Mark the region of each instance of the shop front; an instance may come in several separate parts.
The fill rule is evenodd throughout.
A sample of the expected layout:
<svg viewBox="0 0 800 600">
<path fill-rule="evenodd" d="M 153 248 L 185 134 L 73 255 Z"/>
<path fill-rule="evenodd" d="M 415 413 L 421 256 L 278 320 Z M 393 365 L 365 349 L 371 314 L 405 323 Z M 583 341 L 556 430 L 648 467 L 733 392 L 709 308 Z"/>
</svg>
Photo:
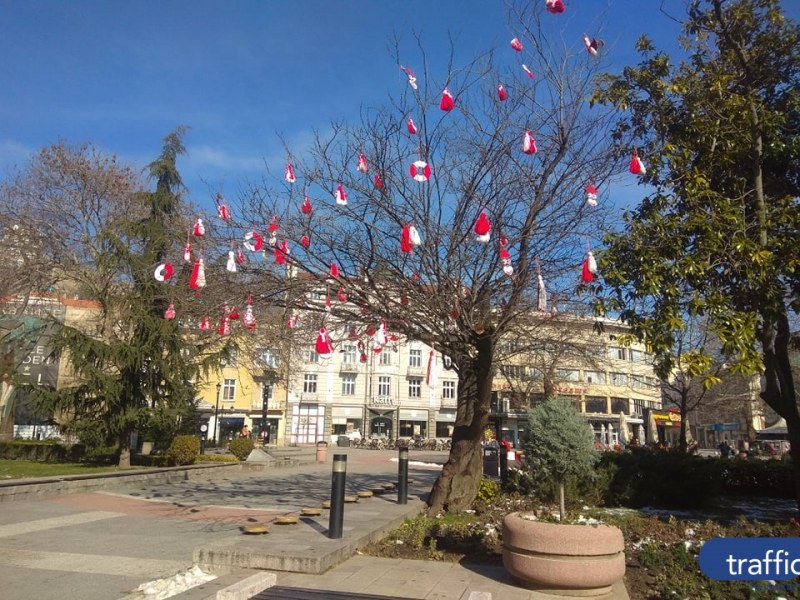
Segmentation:
<svg viewBox="0 0 800 600">
<path fill-rule="evenodd" d="M 399 437 L 404 438 L 427 438 L 428 420 L 428 411 L 416 409 L 399 409 Z"/>
<path fill-rule="evenodd" d="M 352 440 L 359 439 L 364 436 L 363 419 L 363 406 L 335 406 L 331 408 L 332 418 L 332 429 L 330 439 L 331 443 L 337 443 L 339 436 L 346 436 Z"/>
<path fill-rule="evenodd" d="M 646 434 L 647 443 L 663 445 L 669 447 L 674 447 L 679 445 L 681 421 L 680 411 L 666 410 L 645 409 L 646 417 L 648 424 Z"/>
<path fill-rule="evenodd" d="M 325 435 L 324 427 L 325 411 L 325 406 L 320 404 L 303 403 L 292 405 L 291 423 L 290 428 L 290 444 L 295 445 L 302 445 L 315 444 L 319 441 L 324 441 Z"/>
<path fill-rule="evenodd" d="M 456 409 L 441 409 L 435 413 L 435 424 L 436 429 L 435 434 L 435 438 L 451 439 L 455 425 L 456 417 Z"/>
</svg>

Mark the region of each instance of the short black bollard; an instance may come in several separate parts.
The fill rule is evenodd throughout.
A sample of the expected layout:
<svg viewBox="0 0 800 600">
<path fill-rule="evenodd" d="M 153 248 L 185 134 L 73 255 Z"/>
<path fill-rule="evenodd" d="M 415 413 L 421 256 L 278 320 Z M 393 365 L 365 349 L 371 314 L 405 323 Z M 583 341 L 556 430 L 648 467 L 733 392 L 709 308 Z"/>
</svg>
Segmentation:
<svg viewBox="0 0 800 600">
<path fill-rule="evenodd" d="M 508 477 L 508 451 L 505 446 L 501 445 L 499 452 L 499 466 L 501 482 L 506 484 Z"/>
<path fill-rule="evenodd" d="M 398 477 L 398 504 L 407 504 L 408 492 L 408 468 L 409 452 L 407 447 L 401 447 L 399 450 Z"/>
<path fill-rule="evenodd" d="M 200 434 L 200 456 L 205 455 L 205 447 L 206 439 L 204 434 Z"/>
<path fill-rule="evenodd" d="M 332 475 L 328 537 L 332 539 L 338 539 L 342 537 L 346 471 L 346 466 L 347 454 L 334 454 L 333 458 Z"/>
</svg>

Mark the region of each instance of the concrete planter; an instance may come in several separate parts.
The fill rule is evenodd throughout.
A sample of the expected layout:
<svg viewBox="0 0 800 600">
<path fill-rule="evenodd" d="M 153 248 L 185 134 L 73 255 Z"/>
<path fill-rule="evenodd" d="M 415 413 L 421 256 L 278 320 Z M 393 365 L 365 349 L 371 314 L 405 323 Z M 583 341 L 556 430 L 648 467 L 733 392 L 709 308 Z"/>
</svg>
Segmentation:
<svg viewBox="0 0 800 600">
<path fill-rule="evenodd" d="M 503 562 L 505 567 L 514 578 L 525 587 L 546 590 L 550 593 L 585 597 L 600 596 L 609 593 L 612 585 L 623 577 L 625 572 L 624 542 L 621 530 L 612 526 L 573 525 L 541 522 L 527 519 L 524 513 L 513 512 L 505 517 L 503 523 Z"/>
</svg>

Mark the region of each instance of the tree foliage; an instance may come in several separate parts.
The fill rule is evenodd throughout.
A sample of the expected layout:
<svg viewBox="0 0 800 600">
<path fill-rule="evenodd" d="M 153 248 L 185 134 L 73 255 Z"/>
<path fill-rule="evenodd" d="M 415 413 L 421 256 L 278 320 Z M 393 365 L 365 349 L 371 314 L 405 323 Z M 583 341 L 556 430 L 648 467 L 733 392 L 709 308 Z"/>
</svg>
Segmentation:
<svg viewBox="0 0 800 600">
<path fill-rule="evenodd" d="M 686 59 L 676 64 L 646 38 L 639 39 L 642 61 L 617 76 L 608 76 L 595 97 L 625 112 L 616 132 L 617 139 L 644 149 L 649 169 L 643 180 L 653 188 L 636 209 L 625 215 L 625 231 L 607 238 L 608 249 L 599 258 L 605 286 L 601 293 L 600 311 L 618 312 L 648 344 L 659 360 L 659 374 L 664 378 L 675 369 L 675 346 L 688 319 L 698 316 L 705 318 L 734 374 L 764 373 L 763 399 L 788 422 L 796 464 L 800 465 L 800 424 L 789 358 L 791 323 L 800 308 L 800 254 L 798 247 L 800 176 L 800 58 L 798 26 L 785 17 L 777 0 L 709 0 L 691 3 L 683 28 Z M 699 355 L 709 355 L 709 349 L 699 349 Z M 800 473 L 798 469 L 798 496 L 800 500 Z"/>
<path fill-rule="evenodd" d="M 41 219 L 57 217 L 63 227 L 55 228 L 61 245 L 53 251 L 55 272 L 64 285 L 97 306 L 78 322 L 65 325 L 53 340 L 54 350 L 67 356 L 70 378 L 58 391 L 29 386 L 39 405 L 61 413 L 77 424 L 92 419 L 103 425 L 105 436 L 120 446 L 120 467 L 130 464 L 130 435 L 134 430 L 146 426 L 153 415 L 171 414 L 176 418 L 191 414 L 195 396 L 195 383 L 202 368 L 217 355 L 208 352 L 210 343 L 184 326 L 191 324 L 190 313 L 182 320 L 165 320 L 164 311 L 171 302 L 191 295 L 176 293 L 176 285 L 186 285 L 188 268 L 176 273 L 173 284 L 156 281 L 152 274 L 156 266 L 181 250 L 188 219 L 175 163 L 176 157 L 183 152 L 180 129 L 165 137 L 162 155 L 149 166 L 149 175 L 155 182 L 155 192 L 145 192 L 129 169 L 89 146 L 71 147 L 61 144 L 44 150 L 19 179 L 16 189 L 26 197 L 40 196 L 45 201 L 29 220 L 21 218 L 25 231 L 35 235 Z M 196 310 L 209 310 L 200 298 L 190 298 L 181 305 L 197 305 Z"/>
<path fill-rule="evenodd" d="M 567 399 L 557 398 L 540 403 L 529 413 L 527 438 L 523 443 L 525 466 L 538 480 L 556 482 L 561 490 L 561 519 L 564 520 L 564 510 L 563 491 L 565 483 L 571 478 L 591 478 L 594 474 L 594 466 L 600 457 L 594 446 L 594 434 L 584 418 Z"/>
</svg>

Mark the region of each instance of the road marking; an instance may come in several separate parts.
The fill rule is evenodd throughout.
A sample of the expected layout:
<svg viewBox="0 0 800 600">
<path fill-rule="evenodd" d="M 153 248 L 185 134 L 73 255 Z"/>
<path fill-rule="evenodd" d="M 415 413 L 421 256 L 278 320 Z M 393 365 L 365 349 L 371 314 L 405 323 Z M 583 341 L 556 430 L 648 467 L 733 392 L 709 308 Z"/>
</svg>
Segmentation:
<svg viewBox="0 0 800 600">
<path fill-rule="evenodd" d="M 5 567 L 13 566 L 20 568 L 37 569 L 79 573 L 111 575 L 142 578 L 147 580 L 171 575 L 192 565 L 188 561 L 136 558 L 121 556 L 97 555 L 59 552 L 32 551 L 15 548 L 0 548 L 0 563 Z"/>
<path fill-rule="evenodd" d="M 0 526 L 0 538 L 10 537 L 62 527 L 77 525 L 102 520 L 127 516 L 123 513 L 112 512 L 106 511 L 90 511 L 75 514 L 10 524 Z"/>
</svg>

